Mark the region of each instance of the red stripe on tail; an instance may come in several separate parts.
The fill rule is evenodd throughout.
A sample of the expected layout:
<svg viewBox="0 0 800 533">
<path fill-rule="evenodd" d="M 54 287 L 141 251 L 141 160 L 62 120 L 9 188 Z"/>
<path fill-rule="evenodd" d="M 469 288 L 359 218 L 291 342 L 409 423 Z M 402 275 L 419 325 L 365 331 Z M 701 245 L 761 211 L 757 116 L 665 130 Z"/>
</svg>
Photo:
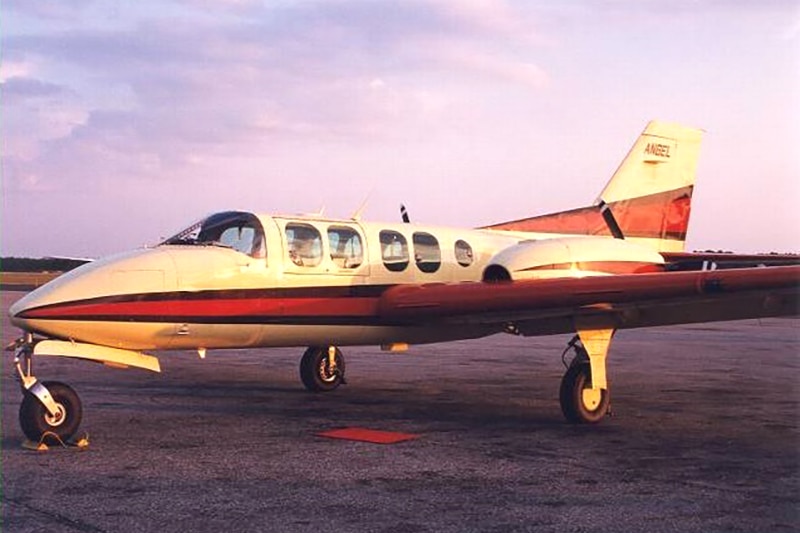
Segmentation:
<svg viewBox="0 0 800 533">
<path fill-rule="evenodd" d="M 688 186 L 683 188 L 642 197 L 622 200 L 608 204 L 625 237 L 679 240 L 685 240 L 690 216 L 693 187 Z M 487 226 L 482 229 L 575 235 L 611 235 L 598 206 L 593 206 Z"/>
</svg>

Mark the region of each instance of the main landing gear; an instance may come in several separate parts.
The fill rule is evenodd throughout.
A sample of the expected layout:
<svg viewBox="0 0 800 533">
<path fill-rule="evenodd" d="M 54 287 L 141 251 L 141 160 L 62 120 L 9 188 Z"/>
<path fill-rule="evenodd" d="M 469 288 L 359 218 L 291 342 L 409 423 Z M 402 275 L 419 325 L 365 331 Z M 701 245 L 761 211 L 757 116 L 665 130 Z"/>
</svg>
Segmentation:
<svg viewBox="0 0 800 533">
<path fill-rule="evenodd" d="M 316 392 L 325 392 L 334 390 L 340 385 L 346 383 L 344 378 L 345 372 L 345 362 L 344 357 L 340 350 L 334 346 L 312 346 L 307 349 L 302 357 L 299 369 L 302 382 L 309 391 Z"/>
<path fill-rule="evenodd" d="M 570 341 L 562 356 L 562 360 L 570 349 L 574 350 L 575 354 L 571 362 L 566 364 L 567 370 L 561 381 L 559 396 L 562 411 L 566 419 L 572 423 L 585 423 L 592 424 L 600 422 L 610 411 L 610 394 L 606 376 L 606 357 L 611 338 L 614 334 L 614 329 L 593 329 L 583 330 L 579 329 L 579 333 Z"/>
<path fill-rule="evenodd" d="M 569 343 L 562 355 L 567 368 L 560 385 L 559 398 L 562 411 L 568 422 L 592 424 L 600 422 L 610 411 L 610 393 L 606 376 L 606 357 L 615 329 L 581 321 L 577 326 L 578 333 Z M 302 382 L 309 391 L 316 392 L 332 391 L 345 382 L 345 361 L 342 353 L 336 346 L 312 346 L 305 351 L 300 362 L 299 371 Z M 570 349 L 574 350 L 574 356 L 568 365 L 564 359 Z"/>
<path fill-rule="evenodd" d="M 40 382 L 32 372 L 33 337 L 29 334 L 16 342 L 14 362 L 24 395 L 19 412 L 20 425 L 25 435 L 30 441 L 50 443 L 57 442 L 65 443 L 75 435 L 82 420 L 82 405 L 77 393 L 66 384 L 53 381 Z"/>
</svg>

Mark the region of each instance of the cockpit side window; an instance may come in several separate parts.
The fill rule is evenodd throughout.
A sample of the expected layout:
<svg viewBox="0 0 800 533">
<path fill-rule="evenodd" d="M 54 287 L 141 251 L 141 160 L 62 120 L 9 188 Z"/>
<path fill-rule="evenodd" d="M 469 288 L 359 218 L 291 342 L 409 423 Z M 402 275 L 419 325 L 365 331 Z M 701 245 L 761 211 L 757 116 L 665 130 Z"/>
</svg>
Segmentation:
<svg viewBox="0 0 800 533">
<path fill-rule="evenodd" d="M 266 258 L 266 243 L 263 228 L 257 217 L 251 213 L 233 211 L 215 214 L 189 227 L 163 242 L 162 245 L 195 245 L 218 246 L 232 249 L 255 258 Z"/>
<path fill-rule="evenodd" d="M 322 260 L 322 239 L 318 230 L 309 224 L 299 223 L 288 223 L 285 228 L 285 233 L 287 241 L 287 248 L 290 260 L 297 266 L 311 267 L 319 265 Z"/>
<path fill-rule="evenodd" d="M 252 227 L 244 226 L 238 227 L 230 227 L 224 230 L 220 236 L 219 241 L 222 244 L 242 253 L 250 254 L 253 248 L 255 232 Z"/>
<path fill-rule="evenodd" d="M 409 263 L 409 252 L 406 238 L 399 232 L 388 230 L 384 230 L 380 232 L 379 237 L 381 248 L 383 264 L 389 271 L 400 272 L 406 269 Z"/>
<path fill-rule="evenodd" d="M 363 250 L 361 238 L 358 232 L 351 228 L 342 226 L 332 226 L 327 229 L 331 260 L 340 268 L 347 269 L 353 269 L 359 267 L 363 262 Z"/>
</svg>

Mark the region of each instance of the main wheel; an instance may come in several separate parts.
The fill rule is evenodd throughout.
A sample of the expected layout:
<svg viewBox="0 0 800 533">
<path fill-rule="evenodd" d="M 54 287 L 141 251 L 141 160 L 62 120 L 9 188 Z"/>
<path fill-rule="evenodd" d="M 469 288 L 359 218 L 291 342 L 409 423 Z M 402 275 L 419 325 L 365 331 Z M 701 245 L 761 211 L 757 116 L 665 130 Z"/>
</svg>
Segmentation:
<svg viewBox="0 0 800 533">
<path fill-rule="evenodd" d="M 56 405 L 57 411 L 56 415 L 51 415 L 38 398 L 30 392 L 26 391 L 20 406 L 19 417 L 21 428 L 28 439 L 37 443 L 44 438 L 45 443 L 67 442 L 76 432 L 81 422 L 82 416 L 82 405 L 77 393 L 69 386 L 60 382 L 43 382 L 42 384 L 48 389 Z M 50 433 L 56 436 L 44 435 Z"/>
<path fill-rule="evenodd" d="M 333 390 L 344 382 L 345 364 L 344 358 L 340 350 L 334 347 L 319 346 L 317 347 L 309 347 L 305 352 L 300 363 L 300 377 L 305 387 L 309 390 L 315 392 L 324 392 Z M 329 350 L 334 350 L 332 361 L 329 355 Z"/>
<path fill-rule="evenodd" d="M 589 363 L 579 363 L 571 366 L 564 375 L 560 388 L 560 402 L 562 411 L 567 420 L 573 423 L 596 423 L 601 421 L 608 412 L 610 401 L 610 395 L 608 389 L 594 390 L 591 386 L 591 371 Z"/>
</svg>

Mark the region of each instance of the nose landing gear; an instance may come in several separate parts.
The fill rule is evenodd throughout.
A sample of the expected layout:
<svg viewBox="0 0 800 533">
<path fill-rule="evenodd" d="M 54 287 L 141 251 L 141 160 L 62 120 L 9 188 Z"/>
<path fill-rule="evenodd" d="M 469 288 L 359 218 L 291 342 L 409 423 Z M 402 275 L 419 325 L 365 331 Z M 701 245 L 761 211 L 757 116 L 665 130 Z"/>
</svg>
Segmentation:
<svg viewBox="0 0 800 533">
<path fill-rule="evenodd" d="M 82 405 L 77 393 L 70 387 L 63 383 L 54 381 L 42 382 L 42 386 L 48 390 L 55 404 L 56 411 L 54 415 L 48 411 L 38 397 L 28 391 L 25 392 L 19 413 L 20 426 L 28 439 L 33 442 L 43 441 L 48 444 L 59 442 L 65 443 L 74 436 L 77 431 L 82 419 Z"/>
<path fill-rule="evenodd" d="M 33 336 L 28 334 L 14 344 L 15 357 L 14 362 L 23 392 L 23 400 L 20 406 L 19 415 L 20 425 L 26 437 L 33 442 L 47 442 L 57 441 L 66 442 L 72 438 L 77 431 L 82 419 L 82 405 L 77 393 L 66 384 L 54 381 L 41 382 L 32 374 Z"/>
</svg>

